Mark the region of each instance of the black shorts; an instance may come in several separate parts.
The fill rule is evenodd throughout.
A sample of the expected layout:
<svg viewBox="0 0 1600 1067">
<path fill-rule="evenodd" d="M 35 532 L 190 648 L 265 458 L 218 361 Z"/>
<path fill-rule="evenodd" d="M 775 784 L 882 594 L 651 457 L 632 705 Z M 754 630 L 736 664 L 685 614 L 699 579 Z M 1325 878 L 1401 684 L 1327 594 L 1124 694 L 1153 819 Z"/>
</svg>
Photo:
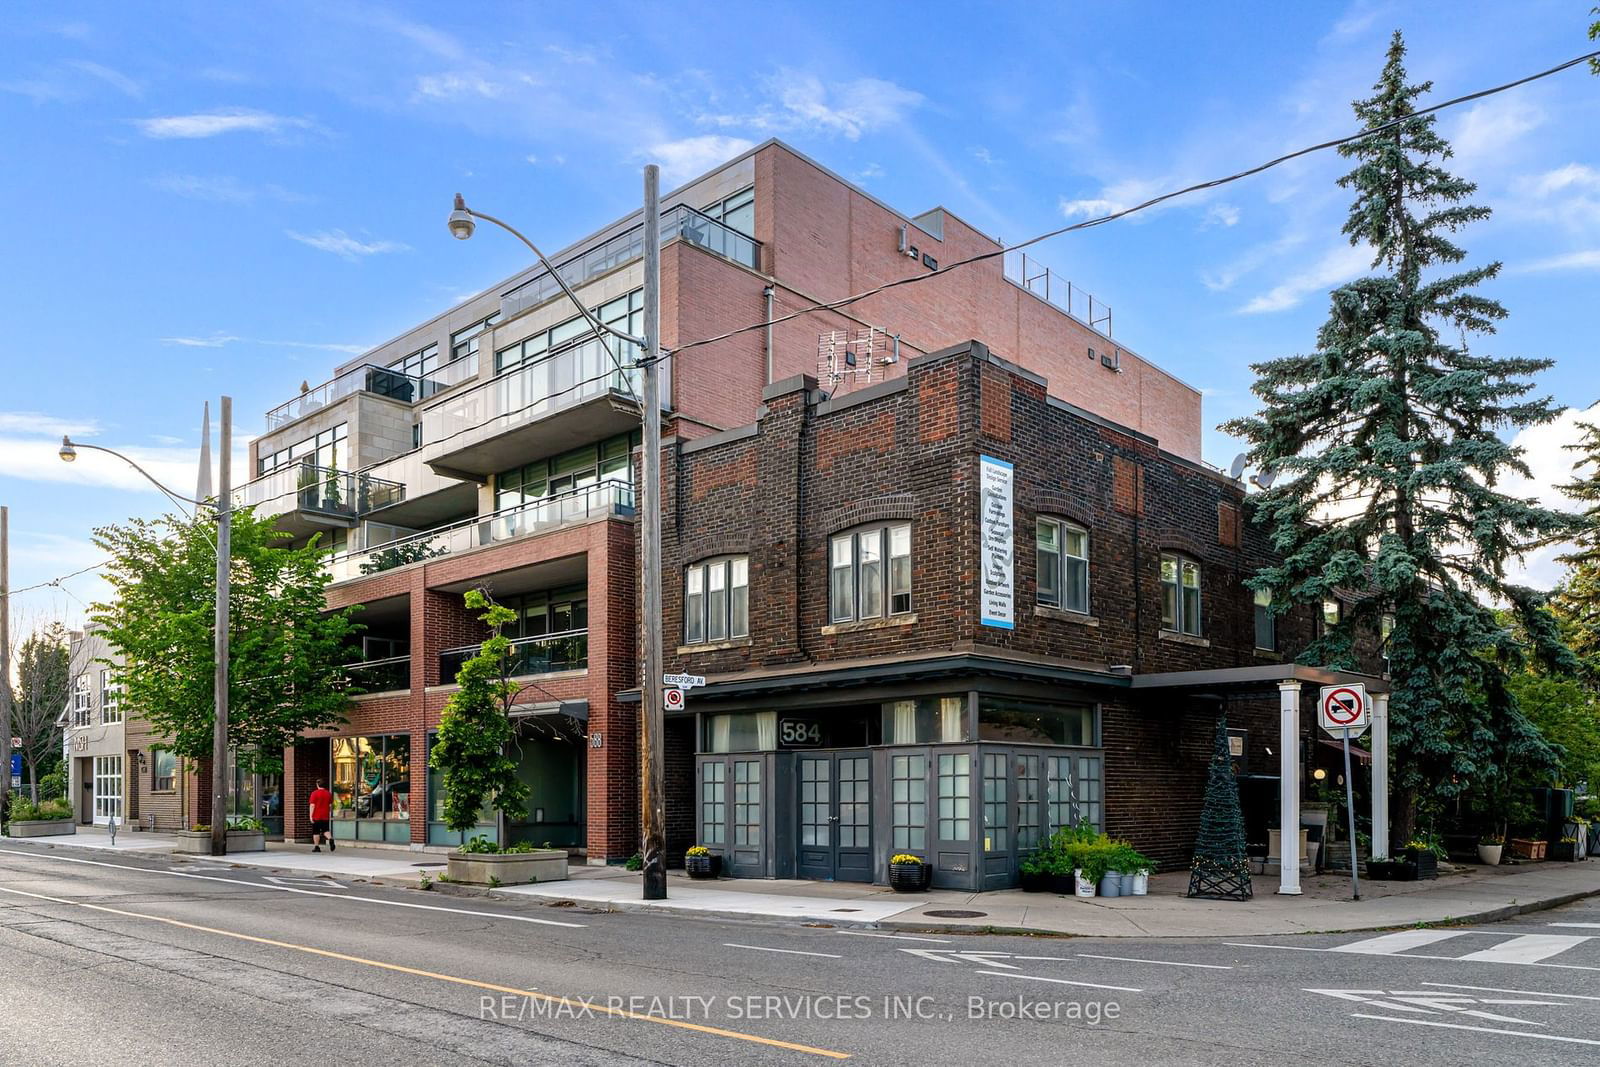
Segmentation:
<svg viewBox="0 0 1600 1067">
<path fill-rule="evenodd" d="M 330 820 L 312 820 L 311 825 L 311 834 L 316 835 L 321 834 L 325 835 L 329 833 Z"/>
</svg>

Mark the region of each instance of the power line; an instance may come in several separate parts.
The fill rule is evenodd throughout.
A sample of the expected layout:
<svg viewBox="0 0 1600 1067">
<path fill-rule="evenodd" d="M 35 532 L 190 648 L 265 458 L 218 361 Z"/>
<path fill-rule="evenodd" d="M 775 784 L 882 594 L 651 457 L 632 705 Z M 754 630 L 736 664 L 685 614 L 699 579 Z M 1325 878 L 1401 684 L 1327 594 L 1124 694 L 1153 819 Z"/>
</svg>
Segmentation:
<svg viewBox="0 0 1600 1067">
<path fill-rule="evenodd" d="M 1179 197 L 1229 184 L 1263 172 L 1303 156 L 1369 137 L 1414 118 L 1497 94 L 1553 75 L 1600 57 L 1600 50 L 1576 57 L 1546 70 L 1490 88 L 1463 95 L 1417 111 L 1394 121 L 1299 149 L 1227 176 L 1201 182 L 1156 196 L 1136 205 L 1049 231 L 1019 243 L 949 263 L 929 272 L 890 281 L 867 290 L 835 301 L 818 303 L 788 314 L 676 346 L 675 353 L 715 343 L 746 333 L 761 330 L 813 313 L 835 311 L 890 289 L 931 279 L 962 267 L 989 260 L 1061 235 L 1104 225 Z"/>
<path fill-rule="evenodd" d="M 60 587 L 60 583 L 67 580 L 106 567 L 115 561 L 106 560 L 101 562 L 52 579 L 40 582 L 33 585 L 9 590 L 5 593 L 7 597 L 48 587 Z"/>
</svg>

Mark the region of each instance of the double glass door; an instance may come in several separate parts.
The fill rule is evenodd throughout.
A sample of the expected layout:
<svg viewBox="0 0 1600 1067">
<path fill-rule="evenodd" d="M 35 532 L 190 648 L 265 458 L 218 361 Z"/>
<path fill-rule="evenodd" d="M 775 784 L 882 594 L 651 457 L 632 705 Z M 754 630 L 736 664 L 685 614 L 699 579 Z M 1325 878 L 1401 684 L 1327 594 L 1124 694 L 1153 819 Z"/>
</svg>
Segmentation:
<svg viewBox="0 0 1600 1067">
<path fill-rule="evenodd" d="M 866 752 L 829 752 L 796 756 L 795 778 L 797 789 L 797 877 L 809 879 L 871 882 L 873 871 L 871 844 L 871 759 Z"/>
</svg>

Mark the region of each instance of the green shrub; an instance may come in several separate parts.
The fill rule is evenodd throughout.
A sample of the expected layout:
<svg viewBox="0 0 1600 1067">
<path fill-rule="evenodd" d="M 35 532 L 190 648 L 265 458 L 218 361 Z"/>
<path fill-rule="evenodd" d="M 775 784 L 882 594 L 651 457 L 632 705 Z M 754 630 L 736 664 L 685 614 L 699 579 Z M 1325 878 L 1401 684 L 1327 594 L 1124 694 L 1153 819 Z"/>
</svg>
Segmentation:
<svg viewBox="0 0 1600 1067">
<path fill-rule="evenodd" d="M 641 853 L 636 852 L 626 860 L 624 865 L 626 870 L 633 871 L 641 871 L 643 867 L 643 859 Z"/>
<path fill-rule="evenodd" d="M 22 796 L 14 796 L 10 806 L 10 818 L 14 821 L 55 821 L 68 820 L 73 817 L 72 809 L 64 798 L 47 800 L 37 804 Z"/>
<path fill-rule="evenodd" d="M 468 854 L 526 854 L 534 851 L 534 846 L 530 843 L 525 841 L 503 846 L 497 844 L 484 835 L 476 835 L 469 839 L 460 847 L 459 851 Z"/>
<path fill-rule="evenodd" d="M 56 769 L 41 776 L 39 780 L 39 795 L 48 799 L 57 799 L 66 800 L 68 793 L 67 770 L 65 766 L 61 766 Z"/>
</svg>

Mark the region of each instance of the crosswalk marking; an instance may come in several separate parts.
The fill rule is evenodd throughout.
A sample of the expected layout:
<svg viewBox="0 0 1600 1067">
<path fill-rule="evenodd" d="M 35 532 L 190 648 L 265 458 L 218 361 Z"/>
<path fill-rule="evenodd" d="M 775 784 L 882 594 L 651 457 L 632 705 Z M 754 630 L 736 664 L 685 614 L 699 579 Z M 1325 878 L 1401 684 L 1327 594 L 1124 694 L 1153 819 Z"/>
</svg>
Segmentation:
<svg viewBox="0 0 1600 1067">
<path fill-rule="evenodd" d="M 1411 930 L 1371 938 L 1330 949 L 1335 952 L 1380 955 L 1394 955 L 1408 950 L 1422 947 L 1460 936 L 1464 931 L 1420 930 Z"/>
<path fill-rule="evenodd" d="M 1593 939 L 1592 935 L 1566 935 L 1528 934 L 1519 936 L 1490 948 L 1460 957 L 1463 961 L 1522 964 L 1536 963 Z"/>
</svg>

